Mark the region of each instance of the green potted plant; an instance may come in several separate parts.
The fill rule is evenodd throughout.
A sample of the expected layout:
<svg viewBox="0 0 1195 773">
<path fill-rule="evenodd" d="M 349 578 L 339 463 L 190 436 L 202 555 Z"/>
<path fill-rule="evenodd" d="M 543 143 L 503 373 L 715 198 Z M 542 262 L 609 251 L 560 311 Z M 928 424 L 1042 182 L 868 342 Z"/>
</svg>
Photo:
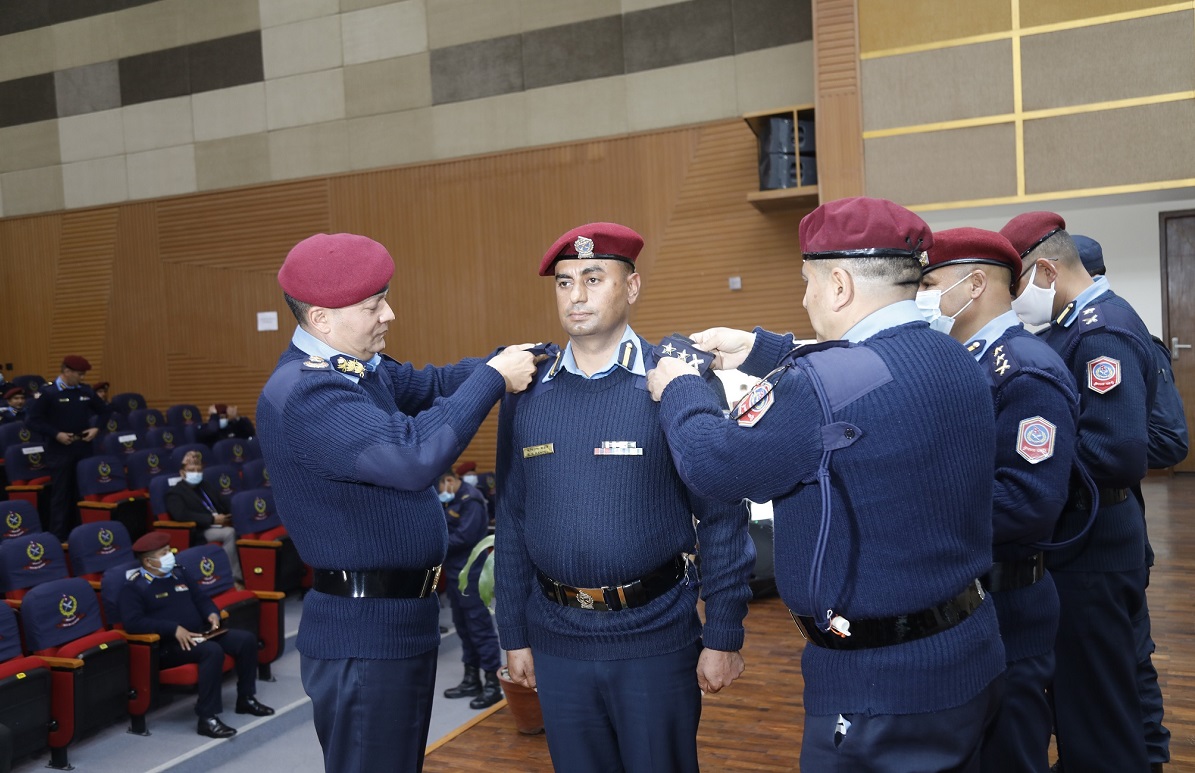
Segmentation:
<svg viewBox="0 0 1195 773">
<path fill-rule="evenodd" d="M 507 668 L 503 667 L 499 672 L 499 679 L 510 710 L 519 732 L 531 735 L 543 732 L 543 723 L 542 712 L 535 689 L 525 687 L 512 681 Z M 478 594 L 487 606 L 492 608 L 494 600 L 494 535 L 489 535 L 477 543 L 471 552 L 459 575 L 458 586 L 462 594 L 467 594 L 467 584 L 473 566 L 484 552 L 485 556 L 478 580 Z"/>
</svg>

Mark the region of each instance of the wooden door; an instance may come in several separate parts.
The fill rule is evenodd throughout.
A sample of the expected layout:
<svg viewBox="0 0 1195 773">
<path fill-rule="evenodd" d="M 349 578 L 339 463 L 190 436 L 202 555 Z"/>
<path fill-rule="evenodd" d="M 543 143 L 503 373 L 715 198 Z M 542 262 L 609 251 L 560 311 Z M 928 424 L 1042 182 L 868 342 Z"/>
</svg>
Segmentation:
<svg viewBox="0 0 1195 773">
<path fill-rule="evenodd" d="M 1184 403 L 1188 428 L 1195 431 L 1195 210 L 1160 213 L 1161 260 L 1162 264 L 1164 340 L 1171 345 L 1173 367 L 1176 382 Z M 1191 453 L 1184 462 L 1174 468 L 1177 472 L 1195 472 L 1195 453 Z"/>
</svg>

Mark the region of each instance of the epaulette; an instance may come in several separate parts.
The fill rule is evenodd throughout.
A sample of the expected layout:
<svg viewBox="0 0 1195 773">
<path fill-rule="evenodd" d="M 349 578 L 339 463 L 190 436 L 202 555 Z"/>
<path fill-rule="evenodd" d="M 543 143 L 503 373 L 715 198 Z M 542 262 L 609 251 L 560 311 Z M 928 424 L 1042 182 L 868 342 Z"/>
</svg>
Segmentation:
<svg viewBox="0 0 1195 773">
<path fill-rule="evenodd" d="M 703 376 L 711 369 L 713 355 L 697 347 L 692 340 L 679 334 L 675 333 L 666 337 L 656 346 L 650 349 L 655 361 L 658 362 L 665 358 L 674 358 L 695 369 L 697 373 Z"/>
<path fill-rule="evenodd" d="M 1014 357 L 1008 340 L 999 341 L 985 354 L 985 361 L 992 374 L 994 383 L 998 385 L 1010 377 L 1020 369 L 1020 365 L 1016 357 Z"/>
<path fill-rule="evenodd" d="M 306 360 L 301 363 L 300 368 L 306 371 L 328 371 L 331 367 L 330 363 L 322 357 L 311 355 Z"/>
<path fill-rule="evenodd" d="M 1104 306 L 1100 304 L 1092 304 L 1083 308 L 1074 324 L 1078 327 L 1080 335 L 1099 330 L 1105 326 L 1106 322 L 1105 316 L 1107 311 Z"/>
</svg>

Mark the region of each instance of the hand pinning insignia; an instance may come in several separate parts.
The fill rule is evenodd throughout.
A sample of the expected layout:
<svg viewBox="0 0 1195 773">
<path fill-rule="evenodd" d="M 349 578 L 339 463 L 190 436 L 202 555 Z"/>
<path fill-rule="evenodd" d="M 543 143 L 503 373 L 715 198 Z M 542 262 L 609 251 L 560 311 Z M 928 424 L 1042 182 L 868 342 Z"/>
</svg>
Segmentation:
<svg viewBox="0 0 1195 773">
<path fill-rule="evenodd" d="M 693 368 L 698 373 L 704 375 L 709 369 L 713 359 L 712 355 L 694 346 L 692 340 L 675 333 L 662 340 L 660 345 L 656 346 L 654 350 L 658 360 L 668 357 L 677 359 Z"/>
</svg>

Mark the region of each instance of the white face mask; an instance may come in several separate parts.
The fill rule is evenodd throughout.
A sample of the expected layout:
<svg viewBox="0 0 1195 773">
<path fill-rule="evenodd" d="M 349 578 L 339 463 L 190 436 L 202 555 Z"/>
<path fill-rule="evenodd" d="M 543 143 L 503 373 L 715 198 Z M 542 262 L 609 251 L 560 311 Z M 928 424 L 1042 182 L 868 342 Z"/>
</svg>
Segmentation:
<svg viewBox="0 0 1195 773">
<path fill-rule="evenodd" d="M 159 570 L 165 574 L 170 574 L 174 569 L 176 565 L 176 560 L 173 552 L 168 552 L 158 559 L 160 565 Z"/>
<path fill-rule="evenodd" d="M 455 493 L 444 491 L 438 493 L 439 500 L 443 503 L 446 504 L 450 502 L 454 499 Z"/>
<path fill-rule="evenodd" d="M 186 472 L 184 475 L 185 482 L 191 485 L 199 485 L 203 479 L 203 474 L 202 470 L 197 472 Z"/>
<path fill-rule="evenodd" d="M 957 317 L 973 302 L 974 298 L 970 300 L 952 316 L 946 316 L 942 314 L 940 304 L 943 295 L 961 284 L 973 275 L 969 274 L 945 290 L 926 290 L 917 292 L 916 301 L 918 307 L 931 328 L 945 334 L 950 334 Z"/>
<path fill-rule="evenodd" d="M 227 418 L 218 418 L 218 423 L 221 430 L 227 428 L 229 421 Z"/>
<path fill-rule="evenodd" d="M 1051 282 L 1049 289 L 1038 287 L 1034 282 L 1037 267 L 1034 263 L 1025 289 L 1020 296 L 1013 300 L 1011 304 L 1013 310 L 1024 324 L 1034 326 L 1044 325 L 1050 322 L 1053 315 L 1053 304 L 1055 296 L 1055 282 Z"/>
<path fill-rule="evenodd" d="M 462 481 L 470 485 L 476 485 L 478 481 L 478 477 L 473 474 L 467 474 L 462 477 Z"/>
</svg>

